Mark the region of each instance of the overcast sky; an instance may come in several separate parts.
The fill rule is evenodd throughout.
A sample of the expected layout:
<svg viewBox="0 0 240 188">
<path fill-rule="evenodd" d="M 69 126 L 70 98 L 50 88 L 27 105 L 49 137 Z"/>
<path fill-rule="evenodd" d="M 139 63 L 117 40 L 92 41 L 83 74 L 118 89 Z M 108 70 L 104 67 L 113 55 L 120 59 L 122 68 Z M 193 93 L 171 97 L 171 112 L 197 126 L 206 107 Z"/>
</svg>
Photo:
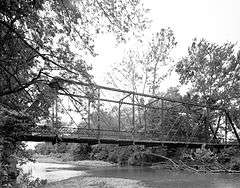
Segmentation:
<svg viewBox="0 0 240 188">
<path fill-rule="evenodd" d="M 158 32 L 161 28 L 171 27 L 174 32 L 178 43 L 175 52 L 175 59 L 178 59 L 186 54 L 188 45 L 189 46 L 193 38 L 204 38 L 213 42 L 221 43 L 229 41 L 234 42 L 240 42 L 240 0 L 143 0 L 144 6 L 150 9 L 150 13 L 148 15 L 152 22 L 150 29 L 145 32 L 148 33 Z M 117 46 L 113 36 L 109 35 L 105 35 L 96 40 L 96 50 L 99 54 L 92 62 L 94 76 L 97 84 L 106 85 L 105 81 L 106 73 L 111 70 L 111 65 L 121 60 L 125 53 L 126 48 L 130 46 L 128 44 Z M 168 86 L 173 86 L 177 84 L 177 76 L 166 81 Z"/>
</svg>

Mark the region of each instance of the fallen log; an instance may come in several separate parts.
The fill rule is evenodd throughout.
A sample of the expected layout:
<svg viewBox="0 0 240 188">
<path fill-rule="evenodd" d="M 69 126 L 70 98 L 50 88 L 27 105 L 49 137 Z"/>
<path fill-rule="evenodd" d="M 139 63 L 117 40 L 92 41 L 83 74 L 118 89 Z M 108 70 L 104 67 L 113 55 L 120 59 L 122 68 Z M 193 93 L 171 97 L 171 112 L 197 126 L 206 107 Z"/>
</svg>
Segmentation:
<svg viewBox="0 0 240 188">
<path fill-rule="evenodd" d="M 159 154 L 149 153 L 144 153 L 148 155 L 154 155 L 152 156 L 158 157 L 165 160 L 170 162 L 175 169 L 183 169 L 180 167 L 185 167 L 185 169 L 187 169 L 197 173 L 203 172 L 206 173 L 238 173 L 239 175 L 240 171 L 236 170 L 233 170 L 227 169 L 223 166 L 217 162 L 211 165 L 209 164 L 194 165 L 197 166 L 198 166 L 199 169 L 197 169 L 188 165 L 187 164 L 180 160 L 178 160 L 178 163 L 169 158 Z M 164 162 L 159 162 L 157 163 L 152 163 L 152 166 L 163 165 L 167 164 Z M 220 169 L 216 170 L 212 170 L 210 167 L 213 165 L 215 165 L 216 168 L 216 166 Z M 199 168 L 201 168 L 206 168 L 203 170 Z"/>
<path fill-rule="evenodd" d="M 151 153 L 144 153 L 146 154 L 150 155 L 149 154 L 153 156 L 161 158 L 166 160 L 173 164 L 174 168 L 178 169 L 179 167 L 179 165 L 171 159 L 162 155 Z M 160 163 L 158 163 L 153 163 L 153 165 L 156 165 Z"/>
<path fill-rule="evenodd" d="M 196 172 L 200 172 L 198 170 L 189 166 L 180 160 L 178 161 L 184 166 L 192 171 Z"/>
<path fill-rule="evenodd" d="M 240 171 L 234 170 L 229 170 L 225 169 L 227 170 L 212 170 L 209 172 L 214 173 L 240 173 Z"/>
</svg>

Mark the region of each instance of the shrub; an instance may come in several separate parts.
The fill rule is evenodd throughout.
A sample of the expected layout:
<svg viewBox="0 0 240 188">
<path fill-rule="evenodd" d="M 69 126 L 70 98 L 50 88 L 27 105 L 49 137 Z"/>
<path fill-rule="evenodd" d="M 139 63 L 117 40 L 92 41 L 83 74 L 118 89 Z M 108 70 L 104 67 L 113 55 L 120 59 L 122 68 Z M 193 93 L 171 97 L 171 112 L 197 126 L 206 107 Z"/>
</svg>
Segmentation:
<svg viewBox="0 0 240 188">
<path fill-rule="evenodd" d="M 38 178 L 34 179 L 33 178 L 31 175 L 31 173 L 21 173 L 18 178 L 16 187 L 19 188 L 37 188 L 42 187 L 47 184 L 47 180 L 45 179 L 43 180 Z"/>
<path fill-rule="evenodd" d="M 147 155 L 141 152 L 135 152 L 129 157 L 128 162 L 129 165 L 138 166 L 143 166 L 147 161 L 148 163 L 148 159 Z"/>
<path fill-rule="evenodd" d="M 92 146 L 92 150 L 90 156 L 91 159 L 102 160 L 106 161 L 107 160 L 109 151 L 108 151 L 109 149 L 107 145 L 100 144 Z"/>
<path fill-rule="evenodd" d="M 133 145 L 129 145 L 131 146 L 126 146 L 120 147 L 119 152 L 118 163 L 121 165 L 125 165 L 130 163 L 128 161 L 131 156 L 136 152 L 141 151 L 141 148 L 137 146 Z"/>
<path fill-rule="evenodd" d="M 111 162 L 116 163 L 118 162 L 119 152 L 119 148 L 116 148 L 115 150 L 109 153 L 107 160 Z"/>
<path fill-rule="evenodd" d="M 230 148 L 224 148 L 222 151 L 221 149 L 221 153 L 218 154 L 218 162 L 222 163 L 220 164 L 225 164 L 230 162 L 232 158 L 238 157 L 240 156 L 240 152 L 239 148 L 235 147 L 228 147 Z"/>
<path fill-rule="evenodd" d="M 74 161 L 81 160 L 85 160 L 90 158 L 90 154 L 92 149 L 91 148 L 89 145 L 85 144 L 78 144 L 74 145 L 71 149 L 71 154 Z"/>
<path fill-rule="evenodd" d="M 209 150 L 211 149 L 200 148 L 202 149 L 198 149 L 194 154 L 194 158 L 198 161 L 206 163 L 212 163 L 216 161 L 217 160 L 217 156 L 211 151 Z"/>
<path fill-rule="evenodd" d="M 235 170 L 239 171 L 240 169 L 240 162 L 235 162 L 237 163 L 231 163 L 230 168 L 231 170 Z"/>
</svg>

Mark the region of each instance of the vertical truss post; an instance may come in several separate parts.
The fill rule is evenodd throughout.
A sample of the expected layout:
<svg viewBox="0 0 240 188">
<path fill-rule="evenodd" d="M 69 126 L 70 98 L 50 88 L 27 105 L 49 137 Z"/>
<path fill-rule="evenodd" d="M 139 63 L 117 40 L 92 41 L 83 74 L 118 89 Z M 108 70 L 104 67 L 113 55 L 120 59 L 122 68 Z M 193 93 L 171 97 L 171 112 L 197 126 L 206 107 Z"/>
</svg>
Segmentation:
<svg viewBox="0 0 240 188">
<path fill-rule="evenodd" d="M 118 127 L 119 135 L 120 137 L 121 127 L 121 102 L 119 102 L 118 111 Z"/>
<path fill-rule="evenodd" d="M 161 123 L 163 123 L 164 119 L 163 121 L 164 115 L 163 109 L 164 107 L 164 101 L 165 100 L 161 99 Z"/>
<path fill-rule="evenodd" d="M 100 88 L 98 88 L 97 91 L 97 122 L 98 134 L 97 136 L 98 140 L 98 144 L 100 144 Z"/>
<path fill-rule="evenodd" d="M 58 123 L 58 98 L 56 93 L 55 106 L 55 113 L 54 117 L 55 115 L 53 125 L 54 134 L 57 134 L 59 130 Z"/>
<path fill-rule="evenodd" d="M 55 124 L 57 124 L 58 110 L 58 99 L 56 95 L 55 106 Z"/>
<path fill-rule="evenodd" d="M 128 94 L 118 101 L 119 106 L 118 107 L 118 124 L 119 138 L 121 137 L 121 106 L 123 102 L 123 100 L 132 95 L 130 94 L 132 93 L 128 93 Z"/>
<path fill-rule="evenodd" d="M 51 116 L 53 117 L 51 117 L 52 123 L 51 121 L 52 124 L 52 128 L 54 126 L 55 116 L 55 100 L 54 100 L 52 108 L 52 112 Z"/>
<path fill-rule="evenodd" d="M 135 131 L 135 95 L 133 92 L 132 105 L 132 124 L 133 130 L 132 137 L 134 141 Z"/>
<path fill-rule="evenodd" d="M 227 139 L 228 135 L 227 125 L 228 125 L 227 119 L 227 115 L 225 113 L 225 125 L 224 130 L 225 134 L 224 139 L 225 144 L 227 144 L 227 141 L 228 137 Z"/>
<path fill-rule="evenodd" d="M 222 115 L 220 114 L 219 118 L 218 119 L 217 126 L 214 132 L 212 125 L 211 127 L 212 133 L 213 131 L 213 136 L 211 140 L 216 141 L 217 141 L 217 135 L 220 125 Z"/>
<path fill-rule="evenodd" d="M 240 144 L 240 138 L 235 127 L 233 122 L 228 111 L 225 111 L 225 113 L 230 124 L 233 129 L 235 135 L 239 144 Z"/>
<path fill-rule="evenodd" d="M 88 129 L 90 129 L 90 116 L 91 112 L 90 108 L 91 106 L 91 102 L 89 98 L 88 100 L 88 123 L 87 121 L 88 125 Z"/>
<path fill-rule="evenodd" d="M 147 111 L 145 106 L 144 108 L 144 138 L 146 139 L 147 134 L 146 136 L 147 130 L 146 131 L 147 128 L 147 124 L 146 117 L 146 113 Z"/>
<path fill-rule="evenodd" d="M 205 138 L 205 142 L 208 143 L 209 141 L 209 129 L 210 125 L 209 116 L 208 116 L 210 113 L 208 106 L 206 109 L 205 121 L 204 132 Z"/>
</svg>

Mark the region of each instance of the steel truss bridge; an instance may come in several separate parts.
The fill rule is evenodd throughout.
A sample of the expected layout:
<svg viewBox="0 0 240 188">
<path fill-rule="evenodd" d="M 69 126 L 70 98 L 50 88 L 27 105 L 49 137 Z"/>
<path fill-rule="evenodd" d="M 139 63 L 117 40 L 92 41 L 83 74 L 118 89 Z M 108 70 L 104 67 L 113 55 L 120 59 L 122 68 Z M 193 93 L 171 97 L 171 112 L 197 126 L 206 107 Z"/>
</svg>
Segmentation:
<svg viewBox="0 0 240 188">
<path fill-rule="evenodd" d="M 163 97 L 140 93 L 86 83 L 60 79 L 58 78 L 49 83 L 39 96 L 40 99 L 36 102 L 35 107 L 43 105 L 47 101 L 52 101 L 49 111 L 49 117 L 44 119 L 28 133 L 17 137 L 19 141 L 54 142 L 82 143 L 95 144 L 108 144 L 131 145 L 159 146 L 164 145 L 170 147 L 184 147 L 197 148 L 202 146 L 220 148 L 239 145 L 240 141 L 237 128 L 232 119 L 230 113 L 226 110 L 195 103 L 189 98 L 181 99 L 177 100 Z"/>
</svg>

